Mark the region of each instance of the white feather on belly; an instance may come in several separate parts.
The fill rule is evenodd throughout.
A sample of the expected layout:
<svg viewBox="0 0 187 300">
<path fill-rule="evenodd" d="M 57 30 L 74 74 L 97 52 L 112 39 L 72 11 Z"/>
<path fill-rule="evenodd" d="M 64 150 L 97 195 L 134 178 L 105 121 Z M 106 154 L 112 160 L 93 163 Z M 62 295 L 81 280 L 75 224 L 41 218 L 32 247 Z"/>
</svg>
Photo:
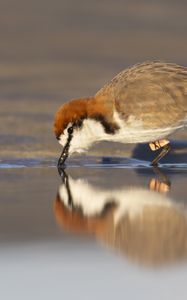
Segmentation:
<svg viewBox="0 0 187 300">
<path fill-rule="evenodd" d="M 169 135 L 173 132 L 183 127 L 182 125 L 177 125 L 179 126 L 161 128 L 151 129 L 147 129 L 143 128 L 143 125 L 141 121 L 134 118 L 134 116 L 130 116 L 128 120 L 128 123 L 125 123 L 124 120 L 120 119 L 118 112 L 114 112 L 114 119 L 120 128 L 120 129 L 112 139 L 113 141 L 117 141 L 125 143 L 137 143 L 150 142 L 158 140 L 168 136 Z"/>
</svg>

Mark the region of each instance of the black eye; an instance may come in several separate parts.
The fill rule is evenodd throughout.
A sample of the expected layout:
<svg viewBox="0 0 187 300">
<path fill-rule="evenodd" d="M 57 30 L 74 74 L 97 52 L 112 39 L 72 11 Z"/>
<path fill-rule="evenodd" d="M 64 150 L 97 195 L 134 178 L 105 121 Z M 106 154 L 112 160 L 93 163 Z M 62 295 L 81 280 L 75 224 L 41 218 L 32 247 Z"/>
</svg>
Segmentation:
<svg viewBox="0 0 187 300">
<path fill-rule="evenodd" d="M 73 126 L 69 127 L 68 130 L 67 128 L 68 134 L 72 134 L 73 132 Z"/>
</svg>

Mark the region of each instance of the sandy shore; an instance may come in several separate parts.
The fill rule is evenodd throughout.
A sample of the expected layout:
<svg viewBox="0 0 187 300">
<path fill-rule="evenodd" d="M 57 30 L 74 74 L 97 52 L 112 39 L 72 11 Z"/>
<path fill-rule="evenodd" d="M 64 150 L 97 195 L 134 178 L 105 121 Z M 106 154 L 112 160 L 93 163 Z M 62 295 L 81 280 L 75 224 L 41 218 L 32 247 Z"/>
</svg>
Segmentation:
<svg viewBox="0 0 187 300">
<path fill-rule="evenodd" d="M 154 3 L 145 1 L 135 4 L 130 1 L 104 1 L 91 4 L 84 1 L 84 5 L 79 1 L 54 1 L 53 5 L 48 1 L 39 0 L 28 3 L 18 0 L 15 4 L 9 5 L 3 1 L 0 13 L 1 42 L 0 53 L 0 126 L 1 130 L 0 137 L 0 151 L 2 157 L 57 157 L 61 149 L 58 145 L 53 135 L 53 120 L 55 112 L 60 105 L 66 101 L 76 97 L 93 95 L 99 88 L 117 73 L 127 66 L 150 59 L 159 59 L 186 65 L 187 42 L 186 35 L 187 20 L 186 15 L 187 4 L 183 1 L 179 5 L 177 1 L 158 1 Z M 94 155 L 130 155 L 134 146 L 111 145 L 107 144 L 98 145 L 90 150 L 89 154 Z M 186 139 L 187 133 L 182 131 L 172 138 Z"/>
</svg>

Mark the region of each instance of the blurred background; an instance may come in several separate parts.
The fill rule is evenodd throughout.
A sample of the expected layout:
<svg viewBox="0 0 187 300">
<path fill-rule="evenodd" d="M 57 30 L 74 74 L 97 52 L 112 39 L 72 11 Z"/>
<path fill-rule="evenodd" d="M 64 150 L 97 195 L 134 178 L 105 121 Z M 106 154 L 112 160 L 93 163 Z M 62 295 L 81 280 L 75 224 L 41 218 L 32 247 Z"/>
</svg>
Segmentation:
<svg viewBox="0 0 187 300">
<path fill-rule="evenodd" d="M 77 97 L 94 95 L 102 86 L 124 68 L 146 60 L 162 60 L 187 66 L 187 0 L 135 0 L 50 0 L 0 0 L 0 188 L 1 192 L 0 207 L 0 260 L 1 272 L 0 281 L 2 299 L 51 299 L 55 298 L 70 299 L 111 299 L 120 298 L 135 299 L 176 300 L 181 294 L 184 300 L 187 294 L 186 280 L 187 276 L 187 227 L 186 190 L 187 174 L 185 161 L 186 153 L 180 152 L 172 154 L 167 162 L 172 163 L 168 168 L 166 164 L 162 168 L 165 174 L 161 176 L 147 165 L 138 165 L 136 160 L 128 159 L 126 155 L 147 159 L 149 155 L 146 148 L 138 148 L 133 146 L 103 143 L 90 149 L 89 154 L 101 156 L 92 158 L 86 157 L 74 159 L 67 169 L 70 177 L 70 197 L 75 182 L 79 186 L 82 181 L 82 189 L 76 190 L 76 196 L 85 195 L 86 201 L 108 200 L 122 198 L 127 203 L 129 189 L 136 192 L 137 197 L 130 198 L 129 204 L 134 203 L 144 207 L 144 200 L 149 201 L 152 194 L 149 187 L 155 186 L 155 201 L 146 215 L 145 222 L 141 223 L 141 208 L 134 222 L 129 222 L 129 227 L 122 221 L 117 233 L 113 223 L 112 206 L 108 206 L 108 214 L 99 216 L 96 220 L 94 230 L 87 230 L 89 234 L 78 234 L 72 230 L 76 218 L 76 228 L 83 223 L 87 225 L 92 224 L 92 218 L 78 216 L 63 205 L 63 197 L 58 201 L 58 192 L 62 183 L 54 164 L 60 154 L 61 148 L 53 134 L 53 121 L 55 112 L 64 102 Z M 145 256 L 145 261 L 151 261 L 155 254 L 162 258 L 164 267 L 147 268 L 141 258 Z M 177 145 L 184 146 L 187 133 L 179 131 L 172 139 L 184 140 Z M 124 158 L 102 158 L 102 155 L 120 155 Z M 165 185 L 166 193 L 161 195 L 158 187 Z M 125 247 L 119 256 L 118 250 L 124 243 Z M 130 220 L 131 210 L 124 217 Z M 162 205 L 157 211 L 157 199 Z M 161 213 L 168 202 L 166 213 Z M 87 195 L 87 186 L 93 192 Z M 166 263 L 171 258 L 171 265 Z M 139 189 L 147 192 L 139 193 Z M 98 193 L 97 185 L 101 188 Z"/>
<path fill-rule="evenodd" d="M 53 135 L 53 120 L 55 112 L 61 104 L 72 98 L 92 95 L 103 85 L 121 70 L 130 65 L 150 59 L 157 59 L 186 65 L 187 47 L 186 31 L 187 27 L 187 2 L 183 0 L 171 0 L 157 1 L 145 0 L 141 1 L 109 0 L 91 1 L 81 0 L 34 0 L 30 1 L 16 0 L 1 0 L 0 19 L 0 109 L 1 116 L 0 121 L 0 149 L 2 157 L 58 157 L 60 149 Z M 124 146 L 113 146 L 112 152 L 118 154 Z M 185 132 L 180 132 L 177 138 L 186 138 Z M 98 149 L 93 147 L 90 154 L 98 154 Z M 110 147 L 103 144 L 105 150 L 109 155 Z"/>
</svg>

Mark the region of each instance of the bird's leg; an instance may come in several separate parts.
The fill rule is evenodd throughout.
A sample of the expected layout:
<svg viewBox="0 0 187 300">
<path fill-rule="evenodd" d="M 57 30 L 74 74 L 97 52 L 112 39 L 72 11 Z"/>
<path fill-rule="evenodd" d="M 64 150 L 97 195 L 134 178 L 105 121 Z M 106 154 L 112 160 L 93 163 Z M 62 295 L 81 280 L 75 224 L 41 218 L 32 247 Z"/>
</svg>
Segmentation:
<svg viewBox="0 0 187 300">
<path fill-rule="evenodd" d="M 153 142 L 149 144 L 150 147 L 152 151 L 155 151 L 161 148 L 163 149 L 161 151 L 157 156 L 151 163 L 152 166 L 156 166 L 159 160 L 162 158 L 170 151 L 171 147 L 169 141 L 170 140 L 158 140 L 160 141 Z"/>
</svg>

